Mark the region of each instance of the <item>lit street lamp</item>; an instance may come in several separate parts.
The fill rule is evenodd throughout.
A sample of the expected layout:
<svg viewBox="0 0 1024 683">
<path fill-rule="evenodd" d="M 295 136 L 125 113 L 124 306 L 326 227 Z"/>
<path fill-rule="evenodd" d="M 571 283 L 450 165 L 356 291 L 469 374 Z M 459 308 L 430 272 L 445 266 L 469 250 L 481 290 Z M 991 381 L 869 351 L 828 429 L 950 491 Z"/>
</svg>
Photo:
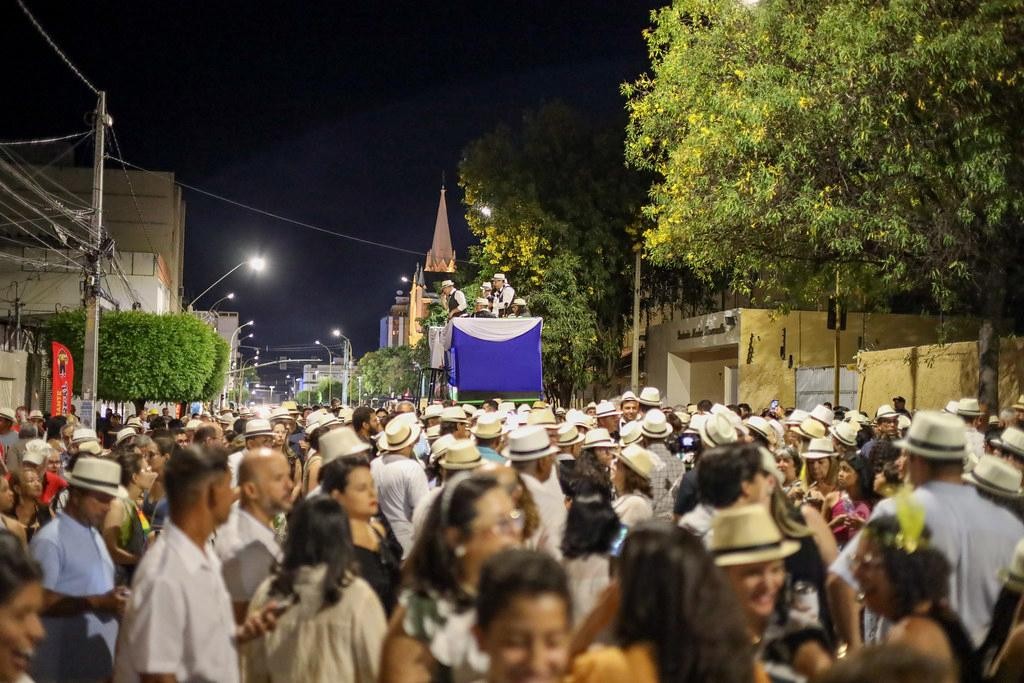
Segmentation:
<svg viewBox="0 0 1024 683">
<path fill-rule="evenodd" d="M 321 344 L 320 340 L 315 340 L 315 344 L 327 351 L 329 359 L 329 366 L 330 366 L 328 374 L 328 402 L 332 402 L 333 363 L 333 354 L 328 346 Z"/>
<path fill-rule="evenodd" d="M 226 300 L 233 300 L 236 294 L 233 293 L 229 293 L 221 298 L 211 305 L 209 309 L 211 312 L 215 312 L 216 307 L 221 303 Z"/>
<path fill-rule="evenodd" d="M 255 271 L 260 272 L 265 268 L 266 262 L 264 258 L 260 257 L 253 257 L 238 264 L 223 275 L 190 302 L 189 307 L 191 310 L 197 301 L 211 290 L 217 285 L 233 273 L 243 266 L 247 265 Z"/>
</svg>

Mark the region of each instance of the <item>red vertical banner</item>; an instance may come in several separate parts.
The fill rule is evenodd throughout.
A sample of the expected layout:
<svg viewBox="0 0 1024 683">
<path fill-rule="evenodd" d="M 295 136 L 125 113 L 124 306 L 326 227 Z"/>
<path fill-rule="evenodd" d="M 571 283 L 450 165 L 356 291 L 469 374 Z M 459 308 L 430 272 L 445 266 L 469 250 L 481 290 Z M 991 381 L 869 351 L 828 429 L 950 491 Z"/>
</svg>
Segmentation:
<svg viewBox="0 0 1024 683">
<path fill-rule="evenodd" d="M 69 414 L 73 389 L 74 371 L 73 357 L 67 347 L 57 342 L 52 342 L 52 385 L 51 416 L 65 415 Z"/>
</svg>

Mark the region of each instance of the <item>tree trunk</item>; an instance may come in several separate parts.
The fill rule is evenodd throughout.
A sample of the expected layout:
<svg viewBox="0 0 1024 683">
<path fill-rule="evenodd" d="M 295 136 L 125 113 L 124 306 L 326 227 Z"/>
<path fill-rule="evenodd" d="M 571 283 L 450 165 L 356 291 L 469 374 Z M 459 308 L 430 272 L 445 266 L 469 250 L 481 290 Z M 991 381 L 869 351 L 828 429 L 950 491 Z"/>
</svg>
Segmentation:
<svg viewBox="0 0 1024 683">
<path fill-rule="evenodd" d="M 995 261 L 989 265 L 984 281 L 983 302 L 983 318 L 979 333 L 978 347 L 979 357 L 979 375 L 978 398 L 983 407 L 990 412 L 998 412 L 999 406 L 998 402 L 1000 323 L 1003 316 L 1006 294 L 1006 267 L 1001 261 Z"/>
<path fill-rule="evenodd" d="M 134 406 L 135 410 L 135 416 L 145 409 L 146 399 L 134 399 L 132 402 Z"/>
</svg>

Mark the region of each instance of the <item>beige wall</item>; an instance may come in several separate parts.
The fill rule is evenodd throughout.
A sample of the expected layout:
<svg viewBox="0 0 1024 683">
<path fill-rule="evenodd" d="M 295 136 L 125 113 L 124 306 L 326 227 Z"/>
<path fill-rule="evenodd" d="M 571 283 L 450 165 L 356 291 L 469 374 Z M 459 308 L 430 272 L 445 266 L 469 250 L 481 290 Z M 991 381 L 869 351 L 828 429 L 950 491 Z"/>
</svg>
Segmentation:
<svg viewBox="0 0 1024 683">
<path fill-rule="evenodd" d="M 666 322 L 649 328 L 647 335 L 645 383 L 662 388 L 668 404 L 686 403 L 705 398 L 716 400 L 725 399 L 724 367 L 738 367 L 739 381 L 738 399 L 759 410 L 777 397 L 786 406 L 794 405 L 796 368 L 833 366 L 834 331 L 826 328 L 826 312 L 798 311 L 784 314 L 768 310 L 743 308 L 717 312 L 706 316 Z M 847 329 L 840 333 L 840 362 L 853 369 L 857 349 L 877 350 L 936 343 L 940 336 L 939 319 L 934 317 L 876 313 L 849 313 L 847 319 Z M 950 342 L 976 338 L 978 323 L 968 320 L 946 320 L 944 339 Z M 786 336 L 784 353 L 780 358 L 780 349 L 783 345 L 783 330 Z M 907 388 L 899 391 L 910 398 Z"/>
<path fill-rule="evenodd" d="M 903 395 L 907 400 L 909 409 L 942 409 L 948 400 L 977 395 L 979 376 L 977 342 L 961 342 L 942 345 L 930 345 L 865 352 L 860 355 L 859 370 L 861 374 L 861 405 L 872 410 L 882 403 L 888 403 L 894 395 Z M 999 400 L 1002 407 L 1011 404 L 1021 392 L 1024 385 L 1024 339 L 1002 339 L 1000 344 L 999 383 Z"/>
</svg>

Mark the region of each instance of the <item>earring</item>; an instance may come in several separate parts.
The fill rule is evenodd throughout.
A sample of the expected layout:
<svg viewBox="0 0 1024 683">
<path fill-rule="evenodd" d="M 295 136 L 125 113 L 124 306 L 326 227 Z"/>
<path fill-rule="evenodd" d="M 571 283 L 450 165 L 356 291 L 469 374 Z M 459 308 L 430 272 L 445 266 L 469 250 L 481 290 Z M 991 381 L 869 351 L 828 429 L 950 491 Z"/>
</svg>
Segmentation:
<svg viewBox="0 0 1024 683">
<path fill-rule="evenodd" d="M 459 545 L 454 549 L 454 553 L 457 558 L 463 558 L 466 554 L 466 550 L 464 545 Z"/>
</svg>

